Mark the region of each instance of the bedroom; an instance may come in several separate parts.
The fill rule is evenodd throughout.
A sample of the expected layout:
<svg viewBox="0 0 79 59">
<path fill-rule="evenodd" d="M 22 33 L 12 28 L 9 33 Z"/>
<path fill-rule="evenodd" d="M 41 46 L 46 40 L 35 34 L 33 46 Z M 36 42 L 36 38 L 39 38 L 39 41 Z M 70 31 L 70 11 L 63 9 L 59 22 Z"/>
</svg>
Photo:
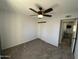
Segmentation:
<svg viewBox="0 0 79 59">
<path fill-rule="evenodd" d="M 59 42 L 60 26 L 61 20 L 68 19 L 68 20 L 71 19 L 71 20 L 74 19 L 79 20 L 77 19 L 78 17 L 78 4 L 77 0 L 60 0 L 62 1 L 52 0 L 47 1 L 45 0 L 36 0 L 38 1 L 34 0 L 0 0 L 0 30 L 2 50 L 10 48 L 21 44 L 28 43 L 29 41 L 33 41 L 35 39 L 39 38 L 43 41 L 56 47 L 59 47 Z M 52 15 L 52 17 L 45 17 L 45 15 L 42 19 L 38 19 L 38 17 L 36 16 L 30 16 L 33 15 L 37 15 L 36 13 L 28 9 L 31 8 L 32 8 L 38 11 L 39 11 L 38 7 L 35 5 L 37 4 L 43 7 L 44 9 L 45 10 L 49 8 L 53 8 L 53 11 L 49 12 L 48 14 Z M 43 21 L 46 23 L 37 23 L 39 22 L 43 22 Z M 41 42 L 38 39 L 37 43 Z M 16 59 L 20 58 L 18 57 L 16 58 L 14 59 Z M 40 56 L 38 59 L 41 58 Z M 43 57 L 42 59 L 44 59 Z M 67 17 L 68 16 L 70 17 Z"/>
</svg>

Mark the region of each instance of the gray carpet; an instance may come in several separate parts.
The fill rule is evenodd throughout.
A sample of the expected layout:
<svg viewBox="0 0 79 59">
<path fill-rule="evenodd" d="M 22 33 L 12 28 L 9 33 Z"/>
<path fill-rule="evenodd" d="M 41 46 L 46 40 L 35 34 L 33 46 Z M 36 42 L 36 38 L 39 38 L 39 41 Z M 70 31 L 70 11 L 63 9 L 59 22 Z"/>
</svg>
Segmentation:
<svg viewBox="0 0 79 59">
<path fill-rule="evenodd" d="M 43 41 L 39 39 L 37 39 L 30 41 L 30 42 L 19 45 L 16 46 L 5 50 L 3 51 L 5 55 L 12 56 L 8 58 L 4 58 L 7 59 L 74 59 L 73 56 L 73 54 L 72 54 L 70 49 L 68 48 L 60 48 L 62 47 L 58 48 Z"/>
</svg>

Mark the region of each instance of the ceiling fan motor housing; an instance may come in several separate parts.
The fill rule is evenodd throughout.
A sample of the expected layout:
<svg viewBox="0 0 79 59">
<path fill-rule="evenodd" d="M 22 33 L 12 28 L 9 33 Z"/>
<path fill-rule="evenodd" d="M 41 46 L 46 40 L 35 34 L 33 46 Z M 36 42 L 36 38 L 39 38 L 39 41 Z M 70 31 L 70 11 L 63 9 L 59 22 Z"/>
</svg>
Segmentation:
<svg viewBox="0 0 79 59">
<path fill-rule="evenodd" d="M 39 15 L 43 15 L 43 11 L 39 11 L 38 13 Z"/>
</svg>

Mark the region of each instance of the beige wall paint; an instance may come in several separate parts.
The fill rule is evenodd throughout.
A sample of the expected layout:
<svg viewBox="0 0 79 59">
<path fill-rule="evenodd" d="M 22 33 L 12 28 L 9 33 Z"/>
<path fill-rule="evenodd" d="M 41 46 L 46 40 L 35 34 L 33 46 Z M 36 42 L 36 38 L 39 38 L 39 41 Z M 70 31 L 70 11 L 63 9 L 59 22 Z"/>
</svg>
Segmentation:
<svg viewBox="0 0 79 59">
<path fill-rule="evenodd" d="M 24 15 L 16 14 L 18 13 L 13 13 L 1 12 L 0 15 L 1 15 L 0 18 L 1 16 L 0 20 L 2 21 L 1 26 L 1 31 L 0 32 L 1 32 L 2 46 L 3 49 L 15 46 L 16 45 L 21 44 L 25 42 L 27 42 L 36 38 L 36 33 L 37 35 L 36 28 L 36 20 L 30 18 L 30 17 Z"/>
</svg>

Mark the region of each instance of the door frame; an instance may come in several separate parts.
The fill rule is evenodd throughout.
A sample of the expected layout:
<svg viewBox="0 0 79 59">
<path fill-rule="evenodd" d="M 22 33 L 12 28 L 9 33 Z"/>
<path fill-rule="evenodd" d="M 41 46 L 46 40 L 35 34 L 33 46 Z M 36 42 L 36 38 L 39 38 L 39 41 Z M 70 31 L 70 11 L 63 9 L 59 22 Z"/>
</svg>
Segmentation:
<svg viewBox="0 0 79 59">
<path fill-rule="evenodd" d="M 76 46 L 76 44 L 78 40 L 78 21 L 77 19 L 77 24 L 76 33 L 75 44 L 74 42 L 73 54 L 74 54 Z"/>
<path fill-rule="evenodd" d="M 58 47 L 60 43 L 61 38 L 60 40 L 61 34 L 62 22 L 64 20 L 72 20 L 75 21 L 73 20 L 77 21 L 77 26 L 76 37 L 73 50 L 72 52 L 74 53 L 76 44 L 77 38 L 77 36 L 78 32 L 77 34 L 78 30 L 78 18 L 73 18 L 69 19 L 64 19 L 60 20 L 60 25 L 59 36 Z"/>
</svg>

